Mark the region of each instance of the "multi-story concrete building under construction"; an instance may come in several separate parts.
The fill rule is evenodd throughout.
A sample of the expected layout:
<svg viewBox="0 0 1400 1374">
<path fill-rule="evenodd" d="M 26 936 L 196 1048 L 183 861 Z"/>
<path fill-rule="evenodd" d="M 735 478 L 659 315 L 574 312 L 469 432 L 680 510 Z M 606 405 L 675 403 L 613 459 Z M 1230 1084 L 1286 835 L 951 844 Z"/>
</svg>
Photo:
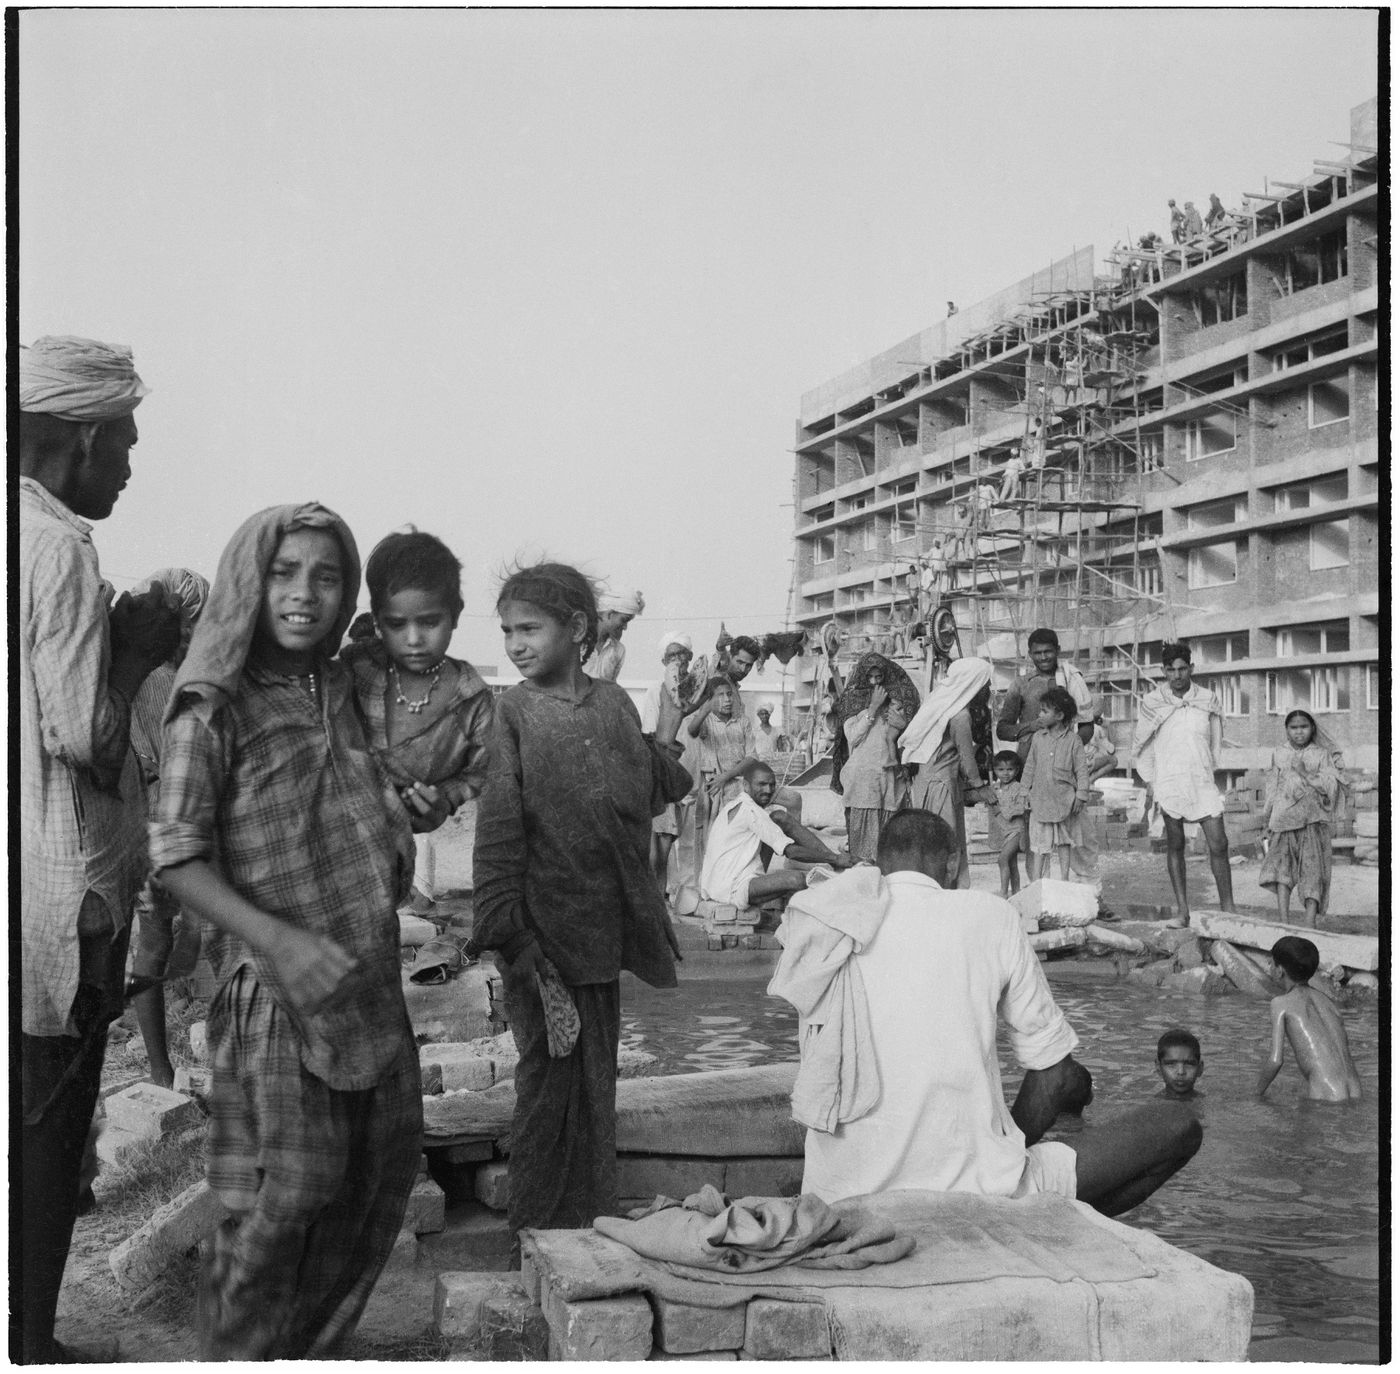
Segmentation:
<svg viewBox="0 0 1400 1374">
<path fill-rule="evenodd" d="M 1126 765 L 1137 698 L 1159 677 L 1156 649 L 1164 638 L 1191 644 L 1198 680 L 1216 689 L 1225 707 L 1226 773 L 1262 766 L 1283 741 L 1282 716 L 1296 705 L 1312 711 L 1355 768 L 1378 764 L 1380 569 L 1378 565 L 1379 353 L 1378 283 L 1380 179 L 1376 100 L 1353 109 L 1351 138 L 1291 183 L 1267 183 L 1225 221 L 1186 241 L 1115 250 L 1102 264 L 1088 247 L 883 352 L 802 397 L 796 444 L 796 620 L 809 628 L 840 627 L 839 665 L 873 648 L 925 667 L 931 611 L 952 612 L 960 652 L 990 658 L 1000 687 L 1024 665 L 1029 631 L 1047 624 L 1089 679 Z M 818 709 L 825 670 L 808 658 L 795 703 L 798 726 Z"/>
</svg>

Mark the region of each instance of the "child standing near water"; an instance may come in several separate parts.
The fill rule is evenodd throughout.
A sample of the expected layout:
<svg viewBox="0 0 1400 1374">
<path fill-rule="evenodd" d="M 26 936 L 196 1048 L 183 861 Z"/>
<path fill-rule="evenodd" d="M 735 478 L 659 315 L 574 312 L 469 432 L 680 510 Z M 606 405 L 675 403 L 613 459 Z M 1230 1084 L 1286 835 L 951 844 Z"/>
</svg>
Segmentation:
<svg viewBox="0 0 1400 1374">
<path fill-rule="evenodd" d="M 200 1285 L 200 1355 L 207 1360 L 330 1357 L 354 1327 L 397 1237 L 421 1157 L 422 1116 L 418 1056 L 401 989 L 396 903 L 407 893 L 412 857 L 409 816 L 430 813 L 437 794 L 428 787 L 401 801 L 379 769 L 355 710 L 349 674 L 331 659 L 353 612 L 361 572 L 353 538 L 340 518 L 316 503 L 266 509 L 242 524 L 226 549 L 166 712 L 159 801 L 150 830 L 150 863 L 175 900 L 215 928 L 205 943 L 219 983 L 208 1014 L 212 1075 L 207 1153 L 209 1186 L 233 1215 L 216 1229 Z"/>
<path fill-rule="evenodd" d="M 1289 936 L 1277 941 L 1270 951 L 1275 976 L 1283 981 L 1286 993 L 1271 1000 L 1272 1040 L 1270 1055 L 1258 1076 L 1257 1095 L 1263 1097 L 1283 1064 L 1285 1042 L 1291 1047 L 1305 1081 L 1306 1095 L 1314 1100 L 1341 1101 L 1360 1099 L 1362 1088 L 1340 1015 L 1332 1001 L 1309 984 L 1319 965 L 1319 950 L 1309 939 Z"/>
<path fill-rule="evenodd" d="M 1296 888 L 1304 905 L 1304 924 L 1313 928 L 1326 911 L 1332 868 L 1332 816 L 1340 787 L 1340 756 L 1306 710 L 1294 710 L 1284 719 L 1288 746 L 1282 761 L 1275 757 L 1267 798 L 1269 849 L 1260 871 L 1260 886 L 1274 889 L 1280 921 L 1288 922 L 1291 893 Z"/>
<path fill-rule="evenodd" d="M 373 550 L 364 569 L 378 638 L 359 639 L 342 650 L 341 659 L 350 668 L 369 740 L 394 785 L 405 791 L 429 783 L 441 791 L 440 821 L 480 791 L 485 775 L 486 746 L 494 705 L 488 688 L 471 664 L 448 657 L 447 650 L 463 606 L 459 562 L 443 542 L 429 534 L 413 531 L 388 535 Z M 430 911 L 435 897 L 434 835 L 424 831 L 415 836 L 416 855 L 413 911 Z"/>
<path fill-rule="evenodd" d="M 989 843 L 997 850 L 1001 884 L 1001 896 L 1005 898 L 1020 890 L 1018 854 L 1024 853 L 1030 863 L 1029 826 L 1030 797 L 1028 788 L 1020 779 L 1022 767 L 1020 757 L 1015 750 L 1002 750 L 993 757 L 995 802 L 989 806 Z"/>
<path fill-rule="evenodd" d="M 1091 797 L 1085 747 L 1074 726 L 1078 708 L 1068 690 L 1057 686 L 1046 689 L 1041 698 L 1038 728 L 1031 741 L 1021 780 L 1030 794 L 1030 856 L 1027 873 L 1031 881 L 1046 875 L 1051 852 L 1057 856 L 1061 880 L 1069 880 L 1071 849 L 1083 843 L 1081 812 Z"/>
<path fill-rule="evenodd" d="M 675 987 L 675 938 L 649 862 L 652 817 L 684 796 L 692 785 L 674 743 L 681 710 L 662 692 L 655 738 L 644 737 L 637 709 L 618 685 L 586 677 L 581 666 L 597 639 L 597 611 L 593 586 L 572 566 L 544 563 L 513 572 L 502 585 L 497 605 L 507 655 L 525 679 L 498 699 L 485 787 L 479 802 L 474 856 L 475 946 L 499 953 L 510 1029 L 520 1053 L 509 1174 L 509 1214 L 511 1227 L 580 1228 L 617 1208 L 615 1097 L 620 1024 L 619 973 L 625 968 L 653 986 Z M 577 1035 L 570 1047 L 560 1030 L 572 1019 Z"/>
</svg>

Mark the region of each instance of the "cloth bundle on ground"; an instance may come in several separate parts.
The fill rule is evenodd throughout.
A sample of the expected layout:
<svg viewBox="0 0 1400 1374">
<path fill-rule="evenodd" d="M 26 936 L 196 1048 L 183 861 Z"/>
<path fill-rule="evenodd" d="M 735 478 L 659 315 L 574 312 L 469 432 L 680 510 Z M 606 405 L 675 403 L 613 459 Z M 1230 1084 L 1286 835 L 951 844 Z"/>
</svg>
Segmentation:
<svg viewBox="0 0 1400 1374">
<path fill-rule="evenodd" d="M 842 1122 L 858 1120 L 880 1103 L 881 1083 L 872 1044 L 870 1019 L 863 978 L 852 957 L 875 937 L 888 910 L 891 900 L 879 870 L 863 865 L 792 896 L 780 935 L 784 947 L 767 992 L 792 1004 L 799 1013 L 800 1066 L 792 1095 L 792 1119 L 812 1129 L 829 1132 Z"/>
<path fill-rule="evenodd" d="M 836 737 L 832 759 L 831 789 L 841 795 L 840 774 L 849 756 L 849 745 L 843 728 L 847 720 L 865 710 L 869 704 L 871 694 L 870 675 L 877 669 L 881 675 L 881 682 L 891 702 L 909 722 L 920 710 L 920 696 L 917 688 L 906 672 L 891 660 L 875 652 L 869 652 L 861 657 L 847 677 L 847 684 L 837 705 Z"/>
<path fill-rule="evenodd" d="M 455 934 L 450 931 L 445 931 L 419 948 L 409 972 L 410 982 L 421 985 L 444 984 L 463 968 L 477 962 L 476 957 L 468 953 L 466 947 L 470 942 L 470 934 L 465 932 Z"/>
<path fill-rule="evenodd" d="M 627 1219 L 603 1216 L 594 1221 L 595 1230 L 646 1257 L 672 1265 L 742 1274 L 789 1266 L 819 1269 L 859 1269 L 903 1259 L 915 1248 L 913 1236 L 900 1236 L 892 1224 L 859 1212 L 842 1214 L 809 1193 L 795 1198 L 749 1197 L 733 1201 L 708 1184 L 701 1191 L 681 1201 L 663 1196 Z"/>
<path fill-rule="evenodd" d="M 100 423 L 130 415 L 149 390 L 135 372 L 131 347 L 71 336 L 46 336 L 19 350 L 19 406 L 22 411 L 49 414 L 59 419 L 80 423 Z"/>
</svg>

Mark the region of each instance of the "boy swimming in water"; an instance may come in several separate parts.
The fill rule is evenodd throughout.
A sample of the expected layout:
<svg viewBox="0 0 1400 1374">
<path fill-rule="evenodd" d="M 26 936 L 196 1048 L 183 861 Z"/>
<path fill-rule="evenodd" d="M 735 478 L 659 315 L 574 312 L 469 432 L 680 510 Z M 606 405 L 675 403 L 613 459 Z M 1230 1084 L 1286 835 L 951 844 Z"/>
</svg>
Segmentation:
<svg viewBox="0 0 1400 1374">
<path fill-rule="evenodd" d="M 1308 1098 L 1340 1102 L 1362 1097 L 1361 1082 L 1350 1052 L 1345 1029 L 1336 1007 L 1324 994 L 1308 985 L 1319 964 L 1319 951 L 1312 941 L 1299 937 L 1284 937 L 1272 947 L 1273 972 L 1285 984 L 1286 993 L 1271 1000 L 1272 1034 L 1271 1054 L 1259 1074 L 1257 1095 L 1263 1097 L 1283 1064 L 1285 1036 L 1291 1046 L 1305 1081 Z"/>
<path fill-rule="evenodd" d="M 1169 1030 L 1160 1037 L 1157 1048 L 1157 1068 L 1165 1086 L 1157 1097 L 1178 1101 L 1196 1100 L 1200 1096 L 1195 1089 L 1195 1085 L 1204 1070 L 1199 1040 L 1189 1031 L 1178 1028 Z"/>
</svg>

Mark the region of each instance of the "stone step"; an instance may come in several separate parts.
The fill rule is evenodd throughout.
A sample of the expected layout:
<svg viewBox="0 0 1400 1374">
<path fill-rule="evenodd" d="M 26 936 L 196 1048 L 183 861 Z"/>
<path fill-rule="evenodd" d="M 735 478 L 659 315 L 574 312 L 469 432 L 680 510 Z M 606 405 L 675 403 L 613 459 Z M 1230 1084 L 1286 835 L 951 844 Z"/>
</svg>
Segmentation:
<svg viewBox="0 0 1400 1374">
<path fill-rule="evenodd" d="M 1324 972 L 1343 967 L 1374 973 L 1379 967 L 1379 941 L 1377 937 L 1336 933 L 1219 911 L 1198 911 L 1191 914 L 1191 929 L 1213 940 L 1221 940 L 1267 953 L 1278 940 L 1286 936 L 1298 936 L 1309 940 L 1319 949 L 1319 968 Z"/>
</svg>

